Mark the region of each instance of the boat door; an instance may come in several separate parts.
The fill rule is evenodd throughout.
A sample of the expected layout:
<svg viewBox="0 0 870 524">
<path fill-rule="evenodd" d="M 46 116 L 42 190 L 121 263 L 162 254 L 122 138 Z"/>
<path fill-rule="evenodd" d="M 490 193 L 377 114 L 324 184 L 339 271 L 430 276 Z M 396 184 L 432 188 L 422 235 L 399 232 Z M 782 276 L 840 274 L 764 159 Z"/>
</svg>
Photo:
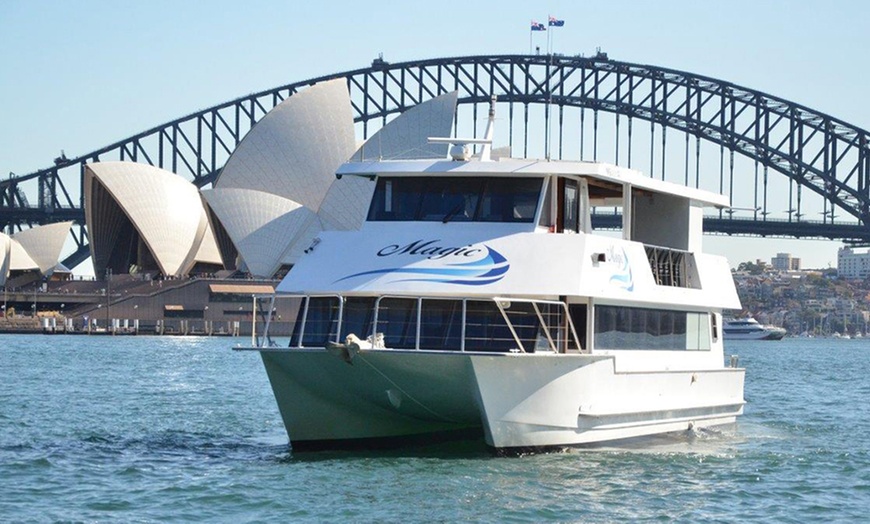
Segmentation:
<svg viewBox="0 0 870 524">
<path fill-rule="evenodd" d="M 568 304 L 569 313 L 577 335 L 577 338 L 582 350 L 586 350 L 589 346 L 587 340 L 587 322 L 588 308 L 587 304 L 578 304 Z"/>
</svg>

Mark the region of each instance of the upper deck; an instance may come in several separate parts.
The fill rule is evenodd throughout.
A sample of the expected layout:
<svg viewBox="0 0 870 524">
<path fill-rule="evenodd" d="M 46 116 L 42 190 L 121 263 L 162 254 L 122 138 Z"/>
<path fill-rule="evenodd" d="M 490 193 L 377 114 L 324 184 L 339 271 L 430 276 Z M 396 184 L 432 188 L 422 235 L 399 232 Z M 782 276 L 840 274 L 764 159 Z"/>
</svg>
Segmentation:
<svg viewBox="0 0 870 524">
<path fill-rule="evenodd" d="M 614 198 L 625 186 L 647 192 L 670 195 L 704 205 L 719 207 L 729 207 L 730 203 L 726 196 L 647 177 L 639 171 L 604 163 L 502 158 L 489 161 L 474 159 L 466 161 L 436 160 L 388 160 L 364 162 L 346 162 L 337 171 L 336 176 L 395 177 L 455 177 L 472 178 L 493 177 L 509 179 L 526 177 L 541 178 L 557 176 L 575 180 L 587 179 L 595 187 L 602 188 L 597 193 L 602 198 Z M 593 189 L 590 196 L 594 200 L 597 192 Z"/>
<path fill-rule="evenodd" d="M 344 163 L 336 176 L 363 176 L 378 180 L 366 221 L 358 232 L 323 232 L 278 288 L 281 293 L 438 296 L 591 297 L 604 300 L 658 303 L 700 307 L 735 307 L 739 305 L 725 259 L 701 253 L 703 206 L 727 207 L 727 197 L 646 177 L 637 171 L 599 163 L 511 159 L 471 161 L 412 160 Z M 591 211 L 597 206 L 621 208 L 624 223 L 621 239 L 592 230 Z"/>
</svg>

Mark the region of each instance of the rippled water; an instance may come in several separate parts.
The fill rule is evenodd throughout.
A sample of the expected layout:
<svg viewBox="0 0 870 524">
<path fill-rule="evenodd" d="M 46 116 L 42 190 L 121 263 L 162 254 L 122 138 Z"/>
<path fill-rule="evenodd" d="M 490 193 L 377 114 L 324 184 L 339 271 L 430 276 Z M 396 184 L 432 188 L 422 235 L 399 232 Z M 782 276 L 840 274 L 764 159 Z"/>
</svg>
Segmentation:
<svg viewBox="0 0 870 524">
<path fill-rule="evenodd" d="M 0 353 L 0 521 L 205 521 L 484 521 L 531 522 L 545 520 L 595 522 L 632 520 L 795 521 L 861 521 L 870 510 L 870 340 L 795 340 L 730 344 L 727 353 L 737 353 L 746 369 L 746 413 L 735 428 L 658 438 L 625 446 L 506 458 L 492 457 L 480 443 L 468 442 L 386 452 L 291 453 L 259 356 L 229 351 L 232 339 L 124 337 L 1 336 Z"/>
</svg>

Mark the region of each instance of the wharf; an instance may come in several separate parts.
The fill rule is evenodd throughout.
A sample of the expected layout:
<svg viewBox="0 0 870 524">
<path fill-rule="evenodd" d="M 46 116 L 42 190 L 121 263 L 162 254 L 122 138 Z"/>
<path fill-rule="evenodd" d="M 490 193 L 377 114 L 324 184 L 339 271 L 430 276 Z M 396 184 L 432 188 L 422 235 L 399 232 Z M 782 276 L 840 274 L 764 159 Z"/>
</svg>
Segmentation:
<svg viewBox="0 0 870 524">
<path fill-rule="evenodd" d="M 279 281 L 220 278 L 197 278 L 154 280 L 135 275 L 113 275 L 110 280 L 81 280 L 46 282 L 23 288 L 5 290 L 0 318 L 0 333 L 124 335 L 241 336 L 251 336 L 256 311 L 258 323 L 263 320 L 261 313 L 269 307 L 269 298 L 260 298 L 254 307 L 255 297 L 269 297 Z M 275 304 L 271 332 L 276 335 L 290 334 L 298 306 L 292 301 L 279 301 Z"/>
</svg>

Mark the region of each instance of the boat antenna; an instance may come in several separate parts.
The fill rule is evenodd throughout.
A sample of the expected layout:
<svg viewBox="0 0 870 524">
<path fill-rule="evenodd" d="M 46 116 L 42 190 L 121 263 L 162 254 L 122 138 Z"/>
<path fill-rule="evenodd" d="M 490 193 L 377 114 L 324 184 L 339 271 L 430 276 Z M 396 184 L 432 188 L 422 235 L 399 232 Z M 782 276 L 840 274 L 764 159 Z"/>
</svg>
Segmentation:
<svg viewBox="0 0 870 524">
<path fill-rule="evenodd" d="M 468 145 L 482 145 L 480 153 L 478 157 L 480 161 L 491 161 L 492 142 L 494 133 L 495 111 L 495 104 L 497 100 L 497 96 L 493 95 L 491 99 L 487 126 L 484 138 L 473 138 L 469 139 L 445 137 L 428 137 L 427 140 L 429 144 L 452 144 L 449 151 L 449 156 L 455 161 L 467 161 L 473 156 Z"/>
<path fill-rule="evenodd" d="M 488 116 L 488 122 L 484 137 L 487 142 L 481 147 L 480 160 L 483 161 L 490 161 L 491 159 L 492 142 L 494 133 L 495 111 L 495 106 L 497 99 L 497 95 L 492 95 L 490 102 L 490 106 Z"/>
</svg>

